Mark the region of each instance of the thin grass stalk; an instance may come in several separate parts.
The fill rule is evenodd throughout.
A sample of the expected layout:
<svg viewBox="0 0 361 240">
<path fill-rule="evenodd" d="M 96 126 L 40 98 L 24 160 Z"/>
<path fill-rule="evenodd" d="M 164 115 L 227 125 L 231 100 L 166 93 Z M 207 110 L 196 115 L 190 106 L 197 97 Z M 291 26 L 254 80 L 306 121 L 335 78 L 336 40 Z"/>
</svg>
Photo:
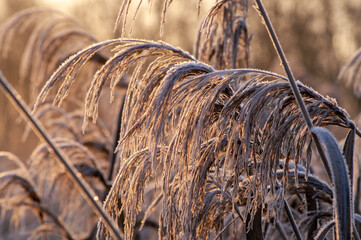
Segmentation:
<svg viewBox="0 0 361 240">
<path fill-rule="evenodd" d="M 284 203 L 284 207 L 286 211 L 286 213 L 291 224 L 293 230 L 295 234 L 297 239 L 300 240 L 302 240 L 303 239 L 301 235 L 300 231 L 293 216 L 291 209 L 287 201 L 285 200 L 287 199 L 283 199 Z"/>
<path fill-rule="evenodd" d="M 291 208 L 288 203 L 286 199 L 283 197 L 284 208 L 285 210 L 290 223 L 291 223 L 292 228 L 295 234 L 297 239 L 299 240 L 303 240 L 302 236 L 295 220 L 292 213 Z M 278 188 L 282 187 L 281 186 L 281 185 L 278 181 L 277 184 Z"/>
<path fill-rule="evenodd" d="M 279 221 L 276 221 L 276 222 L 275 226 L 283 240 L 288 240 L 288 237 L 283 227 Z"/>
<path fill-rule="evenodd" d="M 233 224 L 238 217 L 237 215 L 236 217 L 235 217 L 227 223 L 227 224 L 217 235 L 214 240 L 216 240 L 220 238 L 221 239 L 222 239 L 222 235 L 226 229 L 227 230 L 230 226 L 232 224 Z"/>
<path fill-rule="evenodd" d="M 292 72 L 288 64 L 288 62 L 285 55 L 281 45 L 276 34 L 271 22 L 261 0 L 255 0 L 257 4 L 259 12 L 260 12 L 266 25 L 269 34 L 271 38 L 273 44 L 276 49 L 277 52 L 281 62 L 287 75 L 289 81 L 291 85 L 291 87 L 304 118 L 309 129 L 311 129 L 313 126 L 311 119 L 307 110 L 304 102 L 299 90 Z"/>
<path fill-rule="evenodd" d="M 312 121 L 307 110 L 301 94 L 298 87 L 295 79 L 291 70 L 289 66 L 281 45 L 276 34 L 271 22 L 261 0 L 255 0 L 259 11 L 266 25 L 266 28 L 269 34 L 273 44 L 276 50 L 286 73 L 297 102 L 309 130 L 310 131 L 312 129 L 313 125 Z M 331 172 L 329 166 L 327 162 L 326 156 L 322 149 L 321 145 L 317 138 L 313 137 L 316 147 L 325 167 L 327 174 L 331 180 Z"/>
<path fill-rule="evenodd" d="M 360 236 L 356 226 L 356 224 L 354 220 L 352 224 L 353 226 L 353 235 L 355 240 L 360 240 Z"/>
<path fill-rule="evenodd" d="M 361 178 L 359 175 L 356 181 L 356 192 L 354 196 L 354 213 L 355 215 L 360 213 L 360 208 L 361 192 Z M 361 225 L 360 223 L 356 223 L 356 228 L 358 232 L 361 232 Z"/>
<path fill-rule="evenodd" d="M 262 205 L 258 207 L 256 214 L 255 214 L 253 220 L 250 213 L 248 213 L 246 223 L 246 239 L 249 240 L 257 239 L 262 240 L 264 239 L 263 235 L 262 226 Z"/>
<path fill-rule="evenodd" d="M 335 226 L 335 221 L 333 220 L 331 221 L 321 228 L 319 230 L 315 237 L 315 240 L 323 240 L 331 229 Z"/>
<path fill-rule="evenodd" d="M 34 132 L 38 135 L 39 138 L 46 142 L 53 151 L 63 165 L 67 170 L 68 175 L 73 182 L 78 188 L 90 205 L 95 214 L 101 218 L 107 229 L 115 238 L 120 240 L 123 239 L 122 235 L 119 231 L 114 222 L 108 217 L 107 213 L 103 210 L 102 205 L 99 199 L 90 188 L 86 182 L 82 178 L 80 173 L 76 170 L 67 157 L 58 146 L 54 144 L 52 139 L 48 135 L 46 131 L 38 120 L 31 115 L 30 111 L 19 95 L 12 87 L 7 80 L 0 70 L 0 83 L 7 98 L 12 102 L 24 119 L 28 120 L 31 124 Z"/>
<path fill-rule="evenodd" d="M 306 192 L 305 197 L 306 195 L 307 211 L 309 216 L 312 215 L 311 212 L 316 211 L 317 211 L 318 207 L 317 200 L 313 198 L 313 194 L 311 194 L 308 192 Z M 315 221 L 313 221 L 308 230 L 307 238 L 308 240 L 313 239 L 314 233 L 315 232 L 316 232 L 318 228 L 318 223 L 316 219 Z"/>
<path fill-rule="evenodd" d="M 344 193 L 348 196 L 343 196 L 344 198 L 335 194 L 335 201 L 336 233 L 336 239 L 343 238 L 347 239 L 351 237 L 350 229 L 353 227 L 347 227 L 344 225 L 350 221 L 346 220 L 345 216 L 342 218 L 341 214 L 353 214 L 350 212 L 350 204 L 347 199 L 346 202 L 340 202 L 341 199 L 347 198 L 351 198 L 351 193 L 349 190 L 351 184 L 347 181 L 349 176 L 348 172 L 343 167 L 347 166 L 341 164 L 337 165 L 330 159 L 330 162 L 326 157 L 326 155 L 322 148 L 320 141 L 316 135 L 318 133 L 314 130 L 320 131 L 322 133 L 327 131 L 319 128 L 314 128 L 310 117 L 293 75 L 286 58 L 280 43 L 274 30 L 271 22 L 263 5 L 261 0 L 255 0 L 259 11 L 266 25 L 268 32 L 276 50 L 289 80 L 291 87 L 301 111 L 304 119 L 315 143 L 316 147 L 321 158 L 324 166 L 330 179 L 332 180 L 335 190 L 338 191 L 339 186 L 338 180 L 346 178 L 346 183 L 343 184 L 349 184 L 345 188 Z M 338 205 L 345 206 L 347 210 L 343 213 L 342 212 L 344 209 Z M 337 151 L 338 149 L 334 149 L 334 152 L 339 153 Z M 345 178 L 342 174 L 346 174 Z M 343 169 L 339 169 L 340 166 Z M 335 174 L 337 170 L 338 174 Z M 337 221 L 342 219 L 343 221 Z M 335 147 L 337 148 L 337 143 Z"/>
</svg>

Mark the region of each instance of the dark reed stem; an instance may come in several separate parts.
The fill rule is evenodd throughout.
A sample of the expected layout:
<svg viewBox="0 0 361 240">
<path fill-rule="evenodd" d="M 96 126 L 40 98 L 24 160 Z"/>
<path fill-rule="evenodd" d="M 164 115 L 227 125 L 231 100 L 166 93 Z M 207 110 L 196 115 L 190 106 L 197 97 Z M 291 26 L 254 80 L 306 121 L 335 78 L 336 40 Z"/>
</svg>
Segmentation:
<svg viewBox="0 0 361 240">
<path fill-rule="evenodd" d="M 255 239 L 262 240 L 264 239 L 263 235 L 262 226 L 262 206 L 259 206 L 255 215 L 254 216 L 252 223 L 251 220 L 251 215 L 252 214 L 248 213 L 246 221 L 246 238 L 247 240 L 251 240 Z M 252 226 L 249 225 L 252 224 Z"/>
<path fill-rule="evenodd" d="M 261 0 L 255 0 L 257 4 L 259 12 L 260 12 L 266 25 L 269 34 L 275 47 L 281 62 L 283 66 L 288 78 L 291 85 L 292 90 L 295 96 L 297 102 L 300 108 L 307 125 L 310 130 L 313 126 L 313 124 L 308 112 L 298 87 L 295 79 L 291 70 L 289 66 L 283 50 L 270 20 Z"/>
<path fill-rule="evenodd" d="M 313 211 L 317 211 L 318 209 L 318 205 L 317 200 L 313 198 L 313 194 L 306 192 L 305 196 L 306 196 L 307 211 L 309 216 L 313 214 L 310 213 Z M 317 230 L 318 228 L 318 224 L 317 220 L 313 220 L 308 230 L 307 237 L 308 240 L 314 239 L 313 238 L 314 234 Z"/>
<path fill-rule="evenodd" d="M 303 239 L 301 235 L 300 231 L 298 227 L 291 211 L 291 209 L 288 203 L 285 199 L 283 199 L 284 203 L 284 208 L 285 206 L 286 213 L 290 222 L 292 226 L 292 228 L 298 240 L 302 240 Z"/>
<path fill-rule="evenodd" d="M 288 237 L 283 227 L 279 221 L 276 221 L 276 222 L 275 226 L 283 240 L 288 240 Z"/>
<path fill-rule="evenodd" d="M 329 222 L 326 225 L 319 229 L 319 230 L 314 239 L 317 240 L 323 240 L 327 237 L 326 236 L 331 229 L 335 226 L 335 221 L 333 220 Z"/>
<path fill-rule="evenodd" d="M 61 164 L 66 168 L 68 176 L 79 190 L 83 196 L 88 202 L 97 216 L 101 218 L 103 222 L 112 235 L 117 239 L 123 239 L 121 234 L 116 226 L 112 220 L 108 217 L 107 213 L 103 210 L 102 205 L 99 199 L 90 188 L 86 182 L 82 178 L 80 173 L 75 169 L 68 158 L 56 144 L 53 141 L 48 135 L 45 129 L 38 120 L 31 115 L 30 111 L 27 106 L 23 101 L 20 96 L 10 84 L 0 70 L 0 83 L 5 94 L 7 98 L 11 101 L 22 116 L 26 120 L 31 124 L 33 130 L 37 135 L 41 139 L 46 142 L 53 151 L 58 158 Z"/>
<path fill-rule="evenodd" d="M 353 235 L 355 240 L 360 240 L 360 235 L 359 235 L 355 221 L 353 221 L 352 225 L 353 223 Z"/>
<path fill-rule="evenodd" d="M 220 238 L 221 239 L 223 238 L 221 238 L 224 231 L 227 230 L 227 229 L 231 224 L 235 222 L 235 220 L 240 216 L 236 216 L 231 220 L 230 220 L 226 226 L 221 230 L 215 238 L 214 240 L 216 240 Z"/>
<path fill-rule="evenodd" d="M 349 239 L 351 236 L 352 228 L 350 225 L 350 221 L 349 217 L 352 213 L 350 207 L 351 194 L 352 190 L 350 188 L 348 180 L 349 175 L 346 169 L 347 169 L 345 162 L 343 161 L 343 157 L 338 148 L 337 143 L 330 139 L 333 135 L 329 136 L 327 131 L 323 129 L 314 127 L 301 95 L 298 87 L 291 70 L 288 64 L 280 43 L 274 30 L 270 20 L 264 7 L 261 0 L 255 0 L 259 11 L 266 25 L 268 32 L 289 80 L 291 87 L 308 128 L 309 132 L 310 132 L 327 173 L 334 186 L 335 195 L 334 200 L 336 209 L 334 214 L 338 221 L 336 221 L 336 239 Z M 330 160 L 327 159 L 320 142 L 318 135 L 322 135 L 324 143 L 332 145 L 332 153 L 329 154 Z M 332 154 L 338 154 L 342 156 L 336 158 L 337 162 Z M 337 195 L 341 193 L 342 196 Z"/>
<path fill-rule="evenodd" d="M 302 236 L 298 227 L 295 220 L 291 210 L 291 208 L 288 203 L 286 199 L 283 196 L 283 201 L 285 210 L 290 223 L 291 223 L 292 228 L 295 234 L 297 239 L 299 240 L 303 240 Z M 277 188 L 281 188 L 281 184 L 277 181 Z"/>
<path fill-rule="evenodd" d="M 356 192 L 354 196 L 354 214 L 360 214 L 360 208 L 361 192 L 361 177 L 359 176 L 356 181 Z M 356 230 L 359 232 L 361 232 L 361 223 L 356 223 Z"/>
<path fill-rule="evenodd" d="M 284 198 L 283 197 L 284 206 L 287 216 L 291 224 L 293 230 L 295 234 L 297 239 L 299 240 L 303 240 L 302 236 L 301 235 L 300 231 L 297 225 L 292 213 L 291 208 L 288 203 L 286 199 Z M 277 181 L 277 188 L 281 188 L 281 184 Z"/>
<path fill-rule="evenodd" d="M 283 50 L 270 20 L 261 0 L 255 0 L 259 11 L 266 25 L 266 28 L 269 34 L 273 44 L 277 52 L 281 62 L 283 66 L 289 81 L 296 100 L 309 130 L 309 132 L 313 128 L 313 124 L 304 102 L 292 72 L 289 66 Z M 331 180 L 331 171 L 325 154 L 318 139 L 312 135 L 312 137 L 315 143 L 316 147 L 325 167 L 327 174 Z"/>
</svg>

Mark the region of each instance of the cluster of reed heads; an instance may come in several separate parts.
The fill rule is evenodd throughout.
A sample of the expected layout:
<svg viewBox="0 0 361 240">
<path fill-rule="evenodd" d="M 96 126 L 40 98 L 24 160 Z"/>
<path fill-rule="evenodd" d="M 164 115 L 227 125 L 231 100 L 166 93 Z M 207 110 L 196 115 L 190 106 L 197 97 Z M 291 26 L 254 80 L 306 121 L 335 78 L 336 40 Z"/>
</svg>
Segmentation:
<svg viewBox="0 0 361 240">
<path fill-rule="evenodd" d="M 261 0 L 255 1 L 255 5 L 285 68 L 286 76 L 250 68 L 250 36 L 247 26 L 249 4 L 247 0 L 218 0 L 201 24 L 193 55 L 163 42 L 120 38 L 99 42 L 79 25 L 76 20 L 54 10 L 35 8 L 18 13 L 0 27 L 0 51 L 3 67 L 9 60 L 18 35 L 26 33 L 28 37 L 18 65 L 18 79 L 9 79 L 12 84 L 28 85 L 29 103 L 33 110 L 29 117 L 21 107 L 20 112 L 34 129 L 41 123 L 44 134 L 35 129 L 43 141 L 46 134 L 52 141 L 39 142 L 27 159 L 21 159 L 11 152 L 0 151 L 1 162 L 5 164 L 0 174 L 0 235 L 10 239 L 157 239 L 333 239 L 360 239 L 361 221 L 361 163 L 358 157 L 357 139 L 361 134 L 345 110 L 339 107 L 334 99 L 323 96 L 309 87 L 294 79 Z M 361 76 L 361 50 L 340 71 L 339 78 L 359 93 Z M 346 138 L 338 142 L 328 129 L 330 125 L 348 130 Z M 126 17 L 132 1 L 126 0 L 122 4 L 117 22 Z M 22 104 L 5 91 L 12 87 L 1 73 L 2 89 L 15 104 Z M 24 130 L 24 137 L 32 138 L 31 128 Z M 165 0 L 164 13 L 172 1 Z M 101 200 L 103 204 L 100 210 L 96 208 Z"/>
</svg>

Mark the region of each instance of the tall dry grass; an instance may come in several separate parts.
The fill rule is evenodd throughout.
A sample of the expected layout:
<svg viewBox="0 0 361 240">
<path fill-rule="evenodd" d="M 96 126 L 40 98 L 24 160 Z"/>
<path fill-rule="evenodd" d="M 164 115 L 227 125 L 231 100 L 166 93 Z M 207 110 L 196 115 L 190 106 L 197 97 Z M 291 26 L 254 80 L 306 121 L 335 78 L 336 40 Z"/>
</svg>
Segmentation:
<svg viewBox="0 0 361 240">
<path fill-rule="evenodd" d="M 96 194 L 95 198 L 105 200 L 103 208 L 122 233 L 117 236 L 126 238 L 215 239 L 222 238 L 271 239 L 278 238 L 315 239 L 332 238 L 332 231 L 336 239 L 359 239 L 360 205 L 360 192 L 359 159 L 354 156 L 355 138 L 361 134 L 345 110 L 338 106 L 334 99 L 322 95 L 300 82 L 296 83 L 260 0 L 256 2 L 286 69 L 287 78 L 271 72 L 249 68 L 248 1 L 225 0 L 217 2 L 201 25 L 194 55 L 163 42 L 121 38 L 87 44 L 88 35 L 72 30 L 58 31 L 52 28 L 64 22 L 62 16 L 51 23 L 41 23 L 28 42 L 29 53 L 23 55 L 24 67 L 19 68 L 21 75 L 39 76 L 39 86 L 32 84 L 32 91 L 40 92 L 34 105 L 33 116 L 42 121 L 54 144 L 38 146 L 29 158 L 22 161 L 9 153 L 1 153 L 1 157 L 16 164 L 15 170 L 3 172 L 0 179 L 1 207 L 4 234 L 11 237 L 86 239 L 97 237 L 101 239 L 118 238 L 105 220 L 109 217 L 100 215 L 86 204 L 89 196 L 84 199 L 79 193 L 72 180 L 84 179 Z M 66 59 L 48 79 L 48 72 L 56 66 L 53 58 L 63 59 L 63 55 L 49 55 L 48 43 L 58 42 L 54 48 L 68 42 L 66 35 L 75 32 L 79 43 L 89 45 Z M 69 178 L 65 166 L 59 167 L 55 160 L 56 147 L 60 148 L 76 169 L 74 178 Z M 349 130 L 342 149 L 328 129 L 330 125 Z M 26 20 L 28 11 L 5 26 L 5 38 Z M 131 1 L 124 1 L 118 17 L 126 19 Z M 38 19 L 49 11 L 31 10 L 31 19 Z M 103 102 L 105 97 L 114 103 L 111 108 Z M 352 61 L 344 68 L 356 71 Z M 316 168 L 325 168 L 325 175 L 319 175 Z M 164 15 L 171 2 L 164 1 Z M 73 93 L 78 94 L 76 100 L 72 100 Z M 64 47 L 71 52 L 73 47 Z M 102 217 L 97 226 L 98 217 Z"/>
</svg>

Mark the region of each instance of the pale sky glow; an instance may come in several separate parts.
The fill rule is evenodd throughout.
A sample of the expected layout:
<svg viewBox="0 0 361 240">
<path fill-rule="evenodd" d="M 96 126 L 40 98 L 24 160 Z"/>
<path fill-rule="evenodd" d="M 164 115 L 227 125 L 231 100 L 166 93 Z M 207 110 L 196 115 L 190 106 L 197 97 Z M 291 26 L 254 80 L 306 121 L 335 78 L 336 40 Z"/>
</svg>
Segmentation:
<svg viewBox="0 0 361 240">
<path fill-rule="evenodd" d="M 79 2 L 79 0 L 42 0 L 44 3 L 55 8 L 60 9 L 65 9 L 69 7 L 75 3 L 75 2 Z"/>
</svg>

